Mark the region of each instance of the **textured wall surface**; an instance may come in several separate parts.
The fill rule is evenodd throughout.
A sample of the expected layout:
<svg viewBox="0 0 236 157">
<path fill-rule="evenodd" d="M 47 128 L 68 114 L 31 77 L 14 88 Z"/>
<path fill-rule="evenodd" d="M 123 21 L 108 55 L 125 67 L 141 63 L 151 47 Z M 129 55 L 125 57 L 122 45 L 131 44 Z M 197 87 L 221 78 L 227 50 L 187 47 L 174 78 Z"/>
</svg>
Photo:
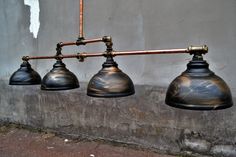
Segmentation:
<svg viewBox="0 0 236 157">
<path fill-rule="evenodd" d="M 215 154 L 219 156 L 226 155 L 235 157 L 236 151 L 235 143 L 236 141 L 236 127 L 235 123 L 236 117 L 236 107 L 227 110 L 217 111 L 189 111 L 172 108 L 164 104 L 164 101 L 166 89 L 154 86 L 136 86 L 136 94 L 127 98 L 105 99 L 91 98 L 87 96 L 85 92 L 87 84 L 82 84 L 82 88 L 70 91 L 52 92 L 41 91 L 38 86 L 34 86 L 20 87 L 10 86 L 5 82 L 1 80 L 0 98 L 1 102 L 0 113 L 0 120 L 7 122 L 14 122 L 39 128 L 48 128 L 63 134 L 69 135 L 73 137 L 87 137 L 95 139 L 102 139 L 138 145 L 147 148 L 153 148 L 159 151 L 176 154 L 193 152 L 199 154 L 205 154 L 210 155 Z"/>
<path fill-rule="evenodd" d="M 25 87 L 15 86 L 9 86 L 7 82 L 11 74 L 20 66 L 22 55 L 51 55 L 55 54 L 56 43 L 63 41 L 75 41 L 77 37 L 79 18 L 79 0 L 39 0 L 39 19 L 40 25 L 37 38 L 30 32 L 32 9 L 29 5 L 25 5 L 23 0 L 0 0 L 0 35 L 1 39 L 0 46 L 0 120 L 19 123 L 37 127 L 50 128 L 67 134 L 85 136 L 136 144 L 172 153 L 191 152 L 201 154 L 221 156 L 236 156 L 236 125 L 235 106 L 228 110 L 208 112 L 185 111 L 169 107 L 164 104 L 165 92 L 169 83 L 184 70 L 191 56 L 185 55 L 171 55 L 119 57 L 115 58 L 121 69 L 131 77 L 136 85 L 136 94 L 130 97 L 115 99 L 95 99 L 86 96 L 86 83 L 82 84 L 82 88 L 70 91 L 56 92 L 50 92 L 40 91 L 38 87 L 29 86 Z M 235 62 L 236 58 L 235 46 L 236 40 L 236 0 L 224 0 L 132 0 L 85 0 L 85 38 L 94 38 L 109 35 L 113 37 L 115 50 L 134 50 L 172 48 L 183 48 L 193 45 L 208 44 L 210 52 L 204 57 L 210 64 L 210 68 L 227 82 L 231 89 L 235 103 L 236 91 L 235 70 L 236 66 Z M 86 59 L 84 63 L 80 63 L 76 60 L 64 60 L 68 68 L 76 74 L 81 82 L 87 82 L 100 68 L 105 58 Z M 65 48 L 63 52 L 67 54 L 85 51 L 104 51 L 105 47 L 101 43 L 79 48 L 75 47 Z M 42 77 L 51 69 L 54 61 L 31 61 L 33 68 L 39 72 Z"/>
</svg>

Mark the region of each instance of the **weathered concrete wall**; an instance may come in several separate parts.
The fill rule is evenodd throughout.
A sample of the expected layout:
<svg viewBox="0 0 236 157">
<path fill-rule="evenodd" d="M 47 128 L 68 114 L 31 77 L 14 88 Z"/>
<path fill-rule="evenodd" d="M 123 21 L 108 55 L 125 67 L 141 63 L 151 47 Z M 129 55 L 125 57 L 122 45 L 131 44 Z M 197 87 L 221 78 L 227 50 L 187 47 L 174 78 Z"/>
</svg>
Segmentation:
<svg viewBox="0 0 236 157">
<path fill-rule="evenodd" d="M 139 145 L 143 147 L 156 149 L 160 151 L 171 153 L 187 153 L 191 152 L 202 154 L 215 154 L 219 156 L 223 154 L 232 154 L 230 156 L 235 156 L 236 128 L 235 122 L 236 118 L 235 112 L 236 108 L 234 107 L 230 109 L 219 111 L 206 112 L 198 111 L 189 111 L 172 108 L 164 104 L 164 100 L 166 89 L 154 86 L 136 86 L 136 94 L 127 98 L 107 99 L 89 98 L 84 91 L 86 90 L 86 84 L 82 84 L 82 88 L 70 91 L 54 92 L 49 92 L 41 91 L 38 86 L 34 86 L 20 87 L 10 86 L 5 82 L 1 80 L 0 98 L 1 102 L 0 115 L 0 119 L 6 122 L 14 122 L 26 125 L 42 128 L 49 128 L 58 132 L 76 137 L 84 137 L 97 138 Z"/>
<path fill-rule="evenodd" d="M 0 35 L 1 39 L 0 46 L 0 79 L 0 120 L 20 123 L 37 127 L 49 128 L 72 135 L 85 135 L 90 137 L 107 139 L 129 143 L 133 143 L 173 153 L 186 152 L 192 152 L 203 154 L 223 156 L 222 154 L 230 156 L 236 156 L 236 124 L 235 107 L 221 111 L 207 112 L 185 111 L 165 106 L 164 101 L 166 88 L 170 82 L 186 68 L 186 64 L 191 57 L 186 55 L 119 57 L 115 58 L 120 68 L 130 76 L 136 85 L 136 95 L 130 97 L 115 99 L 95 99 L 86 96 L 86 83 L 82 85 L 82 88 L 70 91 L 56 92 L 50 92 L 40 91 L 38 87 L 7 86 L 7 81 L 12 73 L 19 67 L 21 55 L 51 55 L 55 53 L 55 44 L 61 41 L 74 41 L 78 36 L 78 0 L 43 0 L 39 1 L 40 12 L 39 16 L 40 26 L 37 39 L 30 32 L 30 7 L 24 4 L 24 0 L 0 0 Z M 150 0 L 146 1 L 142 0 L 93 0 L 85 1 L 85 36 L 89 38 L 100 37 L 104 35 L 112 35 L 114 42 L 114 49 L 119 50 L 124 50 L 174 48 L 184 48 L 190 45 L 208 44 L 210 51 L 206 56 L 212 70 L 222 77 L 229 84 L 235 101 L 236 96 L 235 65 L 236 56 L 235 52 L 236 34 L 236 0 L 230 0 L 225 1 L 219 0 Z M 66 60 L 67 67 L 76 74 L 81 82 L 87 82 L 99 70 L 104 58 L 88 59 L 82 64 L 75 60 Z M 51 69 L 54 61 L 32 61 L 32 65 L 42 76 Z M 78 48 L 64 48 L 65 55 L 76 51 L 104 51 L 105 47 L 99 43 L 90 46 Z"/>
</svg>

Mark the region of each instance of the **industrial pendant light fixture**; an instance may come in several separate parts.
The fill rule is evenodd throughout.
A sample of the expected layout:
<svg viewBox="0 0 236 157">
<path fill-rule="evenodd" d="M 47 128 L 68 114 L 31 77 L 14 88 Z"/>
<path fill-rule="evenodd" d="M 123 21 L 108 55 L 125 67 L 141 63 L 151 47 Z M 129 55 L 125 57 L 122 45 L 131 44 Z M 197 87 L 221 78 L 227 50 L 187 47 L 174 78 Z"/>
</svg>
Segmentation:
<svg viewBox="0 0 236 157">
<path fill-rule="evenodd" d="M 209 68 L 209 64 L 205 61 L 204 61 L 201 53 L 195 53 L 193 57 L 192 61 L 189 62 L 187 66 L 187 70 L 185 71 L 172 82 L 169 87 L 166 96 L 165 102 L 169 105 L 178 108 L 188 109 L 195 110 L 213 110 L 229 108 L 233 105 L 231 93 L 229 88 L 225 82 L 219 77 L 212 72 Z"/>
<path fill-rule="evenodd" d="M 122 97 L 131 95 L 135 93 L 134 86 L 132 81 L 129 77 L 129 76 L 124 73 L 118 68 L 118 63 L 114 62 L 113 58 L 109 56 L 106 61 L 102 66 L 102 68 L 97 74 L 93 76 L 89 83 L 87 90 L 87 94 L 88 96 L 99 97 Z"/>
<path fill-rule="evenodd" d="M 79 86 L 79 82 L 75 75 L 67 69 L 62 60 L 68 58 L 76 58 L 81 62 L 83 62 L 85 58 L 94 57 L 105 57 L 106 60 L 101 69 L 97 74 L 93 76 L 89 83 L 87 90 L 87 96 L 110 98 L 111 97 L 122 97 L 131 95 L 135 93 L 134 86 L 132 81 L 129 76 L 124 73 L 118 68 L 118 64 L 112 59 L 117 56 L 136 55 L 172 54 L 188 54 L 193 55 L 193 59 L 188 63 L 186 72 L 185 71 L 172 82 L 168 88 L 165 101 L 167 105 L 178 108 L 194 110 L 212 110 L 230 108 L 233 104 L 231 93 L 229 88 L 225 82 L 211 71 L 207 62 L 203 60 L 203 56 L 202 55 L 208 52 L 207 46 L 191 46 L 187 48 L 179 49 L 150 50 L 136 51 L 114 51 L 112 47 L 113 45 L 112 38 L 107 36 L 101 38 L 91 39 L 85 39 L 83 32 L 83 0 L 80 0 L 80 11 L 79 38 L 74 42 L 62 42 L 57 44 L 56 51 L 57 49 L 56 55 L 48 56 L 25 56 L 22 58 L 23 62 L 20 69 L 17 70 L 11 77 L 9 83 L 11 85 L 18 85 L 41 84 L 42 90 L 64 90 L 78 88 Z M 101 52 L 85 53 L 85 52 L 69 55 L 64 55 L 61 53 L 63 46 L 73 46 L 71 45 L 79 46 L 98 42 L 103 42 L 106 46 L 106 52 Z M 55 59 L 57 60 L 52 69 L 43 79 L 41 83 L 41 79 L 38 73 L 31 68 L 29 61 L 36 59 Z"/>
<path fill-rule="evenodd" d="M 28 61 L 23 61 L 23 62 L 20 67 L 16 72 L 14 72 L 10 78 L 9 84 L 12 85 L 37 85 L 41 83 L 41 78 L 39 74 L 31 68 L 31 66 Z"/>
<path fill-rule="evenodd" d="M 45 75 L 42 81 L 41 88 L 43 90 L 65 90 L 77 88 L 79 87 L 79 82 L 77 78 L 72 72 L 67 69 L 65 65 L 61 60 L 57 60 L 55 64 L 53 65 L 53 69 L 48 73 Z"/>
</svg>

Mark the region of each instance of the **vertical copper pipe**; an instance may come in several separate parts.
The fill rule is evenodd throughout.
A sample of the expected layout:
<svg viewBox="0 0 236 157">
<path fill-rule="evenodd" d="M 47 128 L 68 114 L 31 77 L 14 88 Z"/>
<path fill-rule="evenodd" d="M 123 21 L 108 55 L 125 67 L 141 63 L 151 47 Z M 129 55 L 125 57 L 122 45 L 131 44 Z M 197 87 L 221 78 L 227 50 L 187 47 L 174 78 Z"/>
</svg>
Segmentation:
<svg viewBox="0 0 236 157">
<path fill-rule="evenodd" d="M 79 12 L 80 10 L 79 14 L 80 12 L 79 19 L 80 17 L 79 26 L 79 37 L 82 38 L 84 37 L 83 30 L 83 16 L 84 12 L 83 14 L 84 10 L 83 0 L 80 0 L 80 8 Z"/>
</svg>

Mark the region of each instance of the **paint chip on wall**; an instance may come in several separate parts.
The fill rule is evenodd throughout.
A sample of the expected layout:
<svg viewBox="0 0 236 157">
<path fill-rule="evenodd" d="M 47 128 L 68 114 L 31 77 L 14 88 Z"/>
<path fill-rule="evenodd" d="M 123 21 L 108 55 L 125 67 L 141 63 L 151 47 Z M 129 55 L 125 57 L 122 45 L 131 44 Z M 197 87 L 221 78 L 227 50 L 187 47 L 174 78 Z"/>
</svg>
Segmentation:
<svg viewBox="0 0 236 157">
<path fill-rule="evenodd" d="M 39 0 L 24 0 L 24 4 L 29 6 L 30 8 L 30 25 L 29 29 L 31 33 L 33 33 L 34 38 L 37 38 L 39 29 L 40 27 L 39 15 L 40 11 L 39 4 Z"/>
</svg>

